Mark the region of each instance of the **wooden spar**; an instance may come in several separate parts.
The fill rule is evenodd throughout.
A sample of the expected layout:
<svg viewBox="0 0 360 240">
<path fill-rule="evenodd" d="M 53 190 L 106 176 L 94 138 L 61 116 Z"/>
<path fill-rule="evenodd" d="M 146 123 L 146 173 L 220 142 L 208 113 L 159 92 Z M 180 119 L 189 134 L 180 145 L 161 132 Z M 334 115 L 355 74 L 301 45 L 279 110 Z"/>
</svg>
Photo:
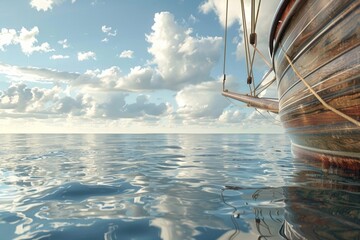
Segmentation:
<svg viewBox="0 0 360 240">
<path fill-rule="evenodd" d="M 245 103 L 250 107 L 252 107 L 260 109 L 269 111 L 274 113 L 278 113 L 279 111 L 279 105 L 277 101 L 276 101 L 265 99 L 260 98 L 248 95 L 240 94 L 232 92 L 227 91 L 223 91 L 222 94 L 223 96 L 231 98 Z"/>
</svg>

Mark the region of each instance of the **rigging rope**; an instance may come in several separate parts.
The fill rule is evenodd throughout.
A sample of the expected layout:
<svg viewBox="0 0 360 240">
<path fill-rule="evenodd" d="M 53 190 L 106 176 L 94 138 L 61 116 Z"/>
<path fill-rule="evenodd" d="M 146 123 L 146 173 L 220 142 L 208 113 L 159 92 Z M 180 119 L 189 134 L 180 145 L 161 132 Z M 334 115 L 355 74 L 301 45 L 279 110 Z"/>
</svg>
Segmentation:
<svg viewBox="0 0 360 240">
<path fill-rule="evenodd" d="M 350 116 L 347 115 L 333 107 L 326 103 L 316 92 L 305 80 L 300 74 L 295 67 L 292 61 L 289 57 L 281 45 L 282 52 L 283 51 L 286 58 L 294 72 L 304 84 L 308 89 L 320 102 L 324 107 L 330 110 L 336 114 L 342 117 L 360 127 L 360 122 Z"/>
<path fill-rule="evenodd" d="M 227 44 L 227 35 L 228 13 L 228 0 L 226 2 L 226 15 L 225 22 L 224 39 L 224 52 L 223 69 L 223 91 L 225 91 L 226 72 L 226 60 Z"/>
<path fill-rule="evenodd" d="M 247 73 L 247 81 L 249 88 L 251 96 L 257 96 L 273 82 L 274 80 L 269 84 L 266 84 L 259 89 L 261 90 L 257 95 L 256 93 L 261 83 L 257 86 L 255 86 L 253 67 L 256 53 L 258 53 L 263 60 L 269 67 L 272 71 L 272 67 L 271 65 L 257 47 L 256 38 L 256 34 L 255 32 L 258 21 L 260 8 L 261 4 L 261 0 L 259 0 L 256 8 L 256 16 L 255 13 L 255 0 L 253 0 L 252 5 L 254 9 L 252 13 L 251 30 L 251 35 L 249 38 L 247 27 L 245 8 L 244 0 L 240 0 L 241 5 L 241 9 L 243 28 L 243 34 L 245 54 Z M 226 0 L 226 8 L 224 36 L 223 71 L 223 91 L 228 91 L 225 87 L 226 77 L 226 59 L 227 55 L 228 21 L 228 16 L 229 0 Z M 250 51 L 250 44 L 253 48 L 252 54 Z M 265 79 L 263 77 L 262 81 Z"/>
<path fill-rule="evenodd" d="M 250 70 L 252 79 L 254 79 L 253 71 L 253 67 L 254 63 L 257 43 L 257 39 L 256 32 L 255 32 L 258 19 L 259 13 L 260 8 L 261 0 L 259 0 L 257 8 L 257 12 L 255 18 L 253 22 L 251 22 L 251 28 L 253 32 L 251 34 L 249 38 L 250 39 L 250 43 L 254 48 L 252 57 L 251 61 Z M 254 90 L 255 91 L 251 94 L 254 96 L 256 95 L 255 81 L 253 80 L 252 82 Z M 253 0 L 252 8 L 255 8 L 255 0 Z M 253 12 L 256 9 L 252 9 Z M 252 17 L 253 19 L 253 16 Z"/>
<path fill-rule="evenodd" d="M 262 0 L 259 0 L 256 13 L 256 16 L 251 16 L 252 20 L 251 24 L 251 28 L 252 32 L 251 31 L 250 39 L 249 37 L 247 29 L 247 24 L 245 11 L 244 0 L 240 0 L 241 4 L 242 21 L 243 25 L 244 46 L 245 50 L 246 60 L 247 72 L 248 76 L 247 80 L 247 84 L 249 84 L 250 92 L 252 96 L 256 96 L 255 82 L 252 80 L 254 79 L 253 68 L 255 57 L 256 49 L 257 51 L 256 44 L 256 35 L 255 31 L 258 19 L 260 9 L 261 1 Z M 254 49 L 251 55 L 250 51 L 250 46 L 251 44 L 254 48 Z M 252 8 L 254 8 L 256 4 L 252 4 Z M 256 9 L 252 9 L 253 12 Z M 252 88 L 253 87 L 254 91 Z"/>
<path fill-rule="evenodd" d="M 243 33 L 244 39 L 245 49 L 247 68 L 247 73 L 249 77 L 250 75 L 249 63 L 250 59 L 250 52 L 249 48 L 247 28 L 246 17 L 245 13 L 244 0 L 240 0 L 241 4 L 242 21 L 243 25 Z"/>
<path fill-rule="evenodd" d="M 258 53 L 265 63 L 267 65 L 268 65 L 269 68 L 273 68 L 272 67 L 271 63 L 268 62 L 266 58 L 257 47 L 253 45 L 253 47 L 257 53 Z"/>
</svg>

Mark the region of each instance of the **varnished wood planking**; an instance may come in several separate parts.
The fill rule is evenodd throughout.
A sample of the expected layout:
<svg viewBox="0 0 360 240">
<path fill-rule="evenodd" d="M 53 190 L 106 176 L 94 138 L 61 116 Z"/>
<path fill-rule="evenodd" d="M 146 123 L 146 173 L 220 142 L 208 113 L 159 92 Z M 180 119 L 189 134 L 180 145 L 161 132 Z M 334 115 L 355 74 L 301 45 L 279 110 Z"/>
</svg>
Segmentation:
<svg viewBox="0 0 360 240">
<path fill-rule="evenodd" d="M 320 103 L 294 73 L 284 55 L 283 48 L 294 62 L 296 68 L 305 79 L 327 103 L 346 114 L 360 121 L 360 62 L 359 58 L 360 46 L 360 25 L 359 21 L 360 9 L 360 1 L 329 1 L 322 0 L 318 1 L 301 1 L 301 4 L 294 4 L 298 9 L 291 9 L 285 26 L 279 34 L 275 47 L 269 47 L 276 50 L 272 54 L 276 75 L 278 79 L 278 91 L 280 99 L 280 117 L 286 131 L 290 136 L 299 154 L 311 156 L 345 166 L 344 160 L 352 166 L 360 166 L 360 128 L 342 117 L 327 109 Z"/>
<path fill-rule="evenodd" d="M 310 74 L 325 65 L 329 64 L 336 59 L 340 57 L 348 51 L 358 47 L 360 45 L 359 36 L 359 31 L 360 27 L 358 22 L 354 21 L 359 14 L 360 8 L 355 9 L 351 8 L 353 10 L 343 18 L 338 23 L 328 30 L 327 34 L 322 34 L 312 45 L 306 46 L 306 49 L 301 48 L 293 49 L 294 53 L 286 51 L 289 56 L 296 55 L 296 57 L 292 57 L 295 66 L 301 75 L 305 78 Z M 295 83 L 291 81 L 283 81 L 284 76 L 291 70 L 287 61 L 284 55 L 284 52 L 280 47 L 275 56 L 278 60 L 275 60 L 275 68 L 279 83 L 279 89 L 280 97 Z M 357 51 L 354 56 L 349 56 L 349 58 L 356 58 Z M 301 51 L 301 55 L 297 55 L 295 54 Z"/>
<path fill-rule="evenodd" d="M 295 13 L 291 18 L 291 20 L 285 32 L 279 37 L 277 45 L 282 47 L 295 62 L 300 57 L 299 55 L 314 38 L 319 38 L 326 33 L 322 30 L 330 29 L 339 24 L 338 21 L 343 21 L 343 18 L 350 13 L 358 8 L 359 3 L 347 0 L 349 1 L 304 1 L 300 9 L 296 9 Z M 281 56 L 274 56 L 274 63 L 279 64 L 285 62 L 284 66 L 275 66 L 278 71 L 283 72 L 288 65 L 285 60 L 283 62 L 284 57 L 281 57 L 282 51 L 275 47 L 276 52 L 274 53 Z M 345 29 L 349 27 L 348 25 Z"/>
<path fill-rule="evenodd" d="M 323 99 L 329 104 L 339 110 L 348 112 L 352 116 L 355 118 L 359 116 L 360 109 L 359 105 L 360 93 L 360 78 L 350 79 L 352 80 L 342 82 L 327 88 L 319 92 Z M 283 121 L 287 121 L 287 119 L 294 119 L 298 115 L 302 115 L 305 113 L 313 113 L 323 109 L 327 111 L 331 111 L 323 108 L 323 106 L 314 95 L 310 94 L 307 89 L 301 89 L 303 90 L 298 92 L 300 96 L 305 96 L 294 99 L 292 104 L 288 104 L 286 108 L 281 108 L 280 115 Z M 351 112 L 350 109 L 355 109 Z M 320 118 L 319 121 L 323 121 Z"/>
<path fill-rule="evenodd" d="M 360 91 L 356 88 L 359 88 L 358 83 L 352 81 L 358 81 L 360 74 L 360 64 L 358 58 L 355 56 L 360 52 L 360 47 L 358 47 L 340 57 L 319 69 L 317 72 L 314 72 L 307 77 L 306 80 L 321 97 L 328 98 L 328 93 L 327 89 L 334 87 L 339 88 L 345 87 L 353 90 L 354 91 Z M 284 81 L 295 82 L 289 88 L 285 93 L 280 100 L 280 105 L 283 111 L 286 111 L 290 108 L 295 107 L 292 105 L 297 105 L 303 102 L 305 98 L 312 95 L 306 86 L 296 77 L 294 72 L 291 70 L 284 77 Z"/>
<path fill-rule="evenodd" d="M 353 6 L 355 2 L 350 0 L 338 1 L 333 1 L 323 0 L 321 1 L 299 1 L 302 3 L 301 8 L 297 9 L 292 17 L 290 22 L 287 27 L 286 31 L 282 35 L 280 41 L 283 48 L 287 51 L 289 56 L 295 58 L 299 51 L 299 49 L 303 49 L 316 35 L 333 24 L 343 17 L 341 16 L 357 8 Z M 344 12 L 343 12 L 344 8 L 348 9 Z M 278 61 L 275 57 L 275 62 L 279 62 Z M 277 47 L 275 51 L 278 51 Z"/>
</svg>

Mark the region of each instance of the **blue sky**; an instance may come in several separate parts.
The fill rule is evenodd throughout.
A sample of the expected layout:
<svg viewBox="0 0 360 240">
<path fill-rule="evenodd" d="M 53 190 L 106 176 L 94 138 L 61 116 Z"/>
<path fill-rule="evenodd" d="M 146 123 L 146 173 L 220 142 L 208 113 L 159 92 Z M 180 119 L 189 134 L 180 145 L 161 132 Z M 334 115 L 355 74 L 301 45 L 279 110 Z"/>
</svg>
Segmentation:
<svg viewBox="0 0 360 240">
<path fill-rule="evenodd" d="M 0 15 L 0 132 L 87 132 L 138 133 L 185 132 L 192 133 L 225 132 L 235 133 L 248 132 L 280 132 L 281 128 L 272 116 L 246 108 L 243 104 L 228 100 L 221 96 L 221 87 L 224 43 L 223 32 L 225 1 L 219 0 L 21 0 L 1 2 Z M 230 0 L 227 70 L 228 88 L 234 91 L 247 92 L 244 60 L 239 1 Z M 261 9 L 262 16 L 258 27 L 259 41 L 258 45 L 267 57 L 267 36 L 273 13 L 278 1 L 267 1 Z M 256 78 L 261 78 L 267 69 L 262 61 L 256 61 Z"/>
</svg>

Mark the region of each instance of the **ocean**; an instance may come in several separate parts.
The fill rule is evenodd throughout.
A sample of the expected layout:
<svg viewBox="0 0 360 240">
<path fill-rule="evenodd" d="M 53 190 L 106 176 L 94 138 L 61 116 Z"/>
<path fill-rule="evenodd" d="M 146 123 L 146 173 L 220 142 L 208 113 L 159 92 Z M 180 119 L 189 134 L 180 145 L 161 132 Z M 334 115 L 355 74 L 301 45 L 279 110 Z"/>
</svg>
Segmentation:
<svg viewBox="0 0 360 240">
<path fill-rule="evenodd" d="M 164 239 L 168 240 L 203 239 L 351 239 L 360 239 L 360 173 L 325 167 L 319 163 L 293 157 L 289 138 L 285 135 L 249 134 L 61 134 L 2 134 L 0 153 L 0 239 L 87 239 Z"/>
</svg>

